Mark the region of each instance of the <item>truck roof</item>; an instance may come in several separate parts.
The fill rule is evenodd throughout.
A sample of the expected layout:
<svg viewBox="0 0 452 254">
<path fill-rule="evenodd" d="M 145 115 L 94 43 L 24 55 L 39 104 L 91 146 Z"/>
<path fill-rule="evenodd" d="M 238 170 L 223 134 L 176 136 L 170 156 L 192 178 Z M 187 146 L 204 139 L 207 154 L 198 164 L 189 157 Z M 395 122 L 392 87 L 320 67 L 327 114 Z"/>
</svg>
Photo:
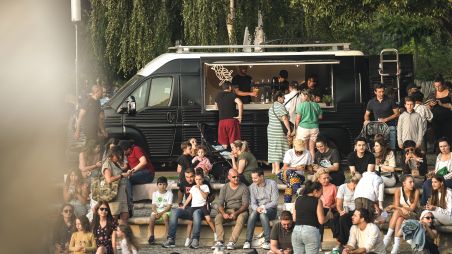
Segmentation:
<svg viewBox="0 0 452 254">
<path fill-rule="evenodd" d="M 354 50 L 326 50 L 322 51 L 302 51 L 298 52 L 294 51 L 278 52 L 199 52 L 177 53 L 166 53 L 161 55 L 154 59 L 150 62 L 137 73 L 139 75 L 147 77 L 159 68 L 165 64 L 173 60 L 182 59 L 199 59 L 205 57 L 234 57 L 241 58 L 239 57 L 268 56 L 311 56 L 332 55 L 340 57 L 343 56 L 361 56 L 365 55 L 360 51 Z"/>
</svg>

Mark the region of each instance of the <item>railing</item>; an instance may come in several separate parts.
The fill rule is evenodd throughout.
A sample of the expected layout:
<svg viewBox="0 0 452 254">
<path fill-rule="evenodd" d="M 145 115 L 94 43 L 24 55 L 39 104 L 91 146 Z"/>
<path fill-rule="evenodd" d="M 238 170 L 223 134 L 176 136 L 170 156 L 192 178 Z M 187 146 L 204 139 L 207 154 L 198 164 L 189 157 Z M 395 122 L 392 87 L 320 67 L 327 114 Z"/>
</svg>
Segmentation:
<svg viewBox="0 0 452 254">
<path fill-rule="evenodd" d="M 277 45 L 204 45 L 206 46 L 199 45 L 191 46 L 177 45 L 173 47 L 169 47 L 168 50 L 176 50 L 177 53 L 187 53 L 192 51 L 190 50 L 203 50 L 222 49 L 226 50 L 237 49 L 253 49 L 256 51 L 263 49 L 277 49 L 300 48 L 321 48 L 327 50 L 350 50 L 350 43 L 327 43 L 319 44 L 313 43 L 315 44 L 299 44 Z"/>
</svg>

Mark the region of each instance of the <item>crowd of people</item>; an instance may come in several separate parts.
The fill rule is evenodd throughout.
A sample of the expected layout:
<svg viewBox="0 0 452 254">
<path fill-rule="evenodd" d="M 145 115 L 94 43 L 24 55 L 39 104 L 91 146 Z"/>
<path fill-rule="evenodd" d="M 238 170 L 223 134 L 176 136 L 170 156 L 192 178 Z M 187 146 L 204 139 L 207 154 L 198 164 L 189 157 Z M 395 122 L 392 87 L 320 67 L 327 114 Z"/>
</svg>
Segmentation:
<svg viewBox="0 0 452 254">
<path fill-rule="evenodd" d="M 416 220 L 424 233 L 424 247 L 433 253 L 438 253 L 433 240 L 437 235 L 433 222 L 452 226 L 452 159 L 450 147 L 450 129 L 434 121 L 450 121 L 452 92 L 445 88 L 442 80 L 435 80 L 435 89 L 424 106 L 423 95 L 416 90 L 404 99 L 403 113 L 384 93 L 385 88 L 380 83 L 374 87 L 375 97 L 368 102 L 363 124 L 368 124 L 372 113 L 376 121 L 389 125 L 389 136 L 378 135 L 369 140 L 363 137 L 356 138 L 354 149 L 347 158 L 350 177 L 346 180 L 339 153 L 319 131 L 319 120 L 323 117 L 314 78 L 301 92 L 296 82 L 287 82 L 287 89 L 274 93 L 274 102 L 268 113 L 268 161 L 272 166 L 272 174 L 285 185 L 284 200 L 284 211 L 278 214 L 279 194 L 277 182 L 264 174 L 246 141 L 241 139 L 240 126 L 244 107 L 239 96 L 255 96 L 254 92 L 238 93 L 233 83 L 225 82 L 215 101 L 219 112 L 218 141 L 225 149 L 230 149 L 231 167 L 227 174 L 227 180 L 216 199 L 210 184 L 213 161 L 208 156 L 208 149 L 193 138 L 181 144 L 181 155 L 177 160 L 178 186 L 177 198 L 168 187 L 168 178 L 161 176 L 156 181 L 158 189 L 152 195 L 149 244 L 156 244 L 154 231 L 156 223 L 164 223 L 167 237 L 162 246 L 168 248 L 175 247 L 178 219 L 188 220 L 185 247 L 199 248 L 202 219 L 206 221 L 213 233 L 215 240 L 214 248 L 234 249 L 238 247 L 240 233 L 246 224 L 246 237 L 241 248 L 252 249 L 256 222 L 260 220 L 263 230 L 263 241 L 260 247 L 272 253 L 318 253 L 321 248 L 325 223 L 330 226 L 340 249 L 345 253 L 384 253 L 392 242 L 391 253 L 398 253 L 402 236 L 408 232 L 403 226 Z M 121 141 L 111 137 L 104 145 L 99 137 L 106 137 L 100 105 L 100 87 L 95 85 L 86 101 L 81 106 L 74 136 L 79 139 L 82 129 L 87 140 L 79 155 L 79 169 L 70 171 L 66 176 L 63 192 L 64 203 L 54 233 L 54 245 L 56 253 L 114 253 L 119 245 L 123 253 L 137 253 L 138 247 L 127 221 L 133 214 L 133 185 L 153 183 L 155 175 L 155 169 L 145 151 L 131 141 Z M 439 152 L 434 169 L 428 171 L 426 157 L 427 128 L 431 123 Z M 384 188 L 397 186 L 393 204 L 384 207 Z M 230 237 L 225 242 L 224 223 L 234 221 Z M 388 232 L 383 236 L 377 224 L 389 222 Z M 177 199 L 177 208 L 173 208 L 173 199 Z M 288 97 L 293 103 L 283 104 Z M 402 167 L 401 173 L 395 170 Z"/>
</svg>

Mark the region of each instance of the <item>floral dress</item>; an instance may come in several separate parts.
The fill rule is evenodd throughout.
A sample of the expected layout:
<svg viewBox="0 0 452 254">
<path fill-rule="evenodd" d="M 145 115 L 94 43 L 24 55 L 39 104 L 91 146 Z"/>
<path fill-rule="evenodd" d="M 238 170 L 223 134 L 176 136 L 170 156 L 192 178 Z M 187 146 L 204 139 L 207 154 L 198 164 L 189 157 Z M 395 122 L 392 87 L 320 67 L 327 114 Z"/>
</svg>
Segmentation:
<svg viewBox="0 0 452 254">
<path fill-rule="evenodd" d="M 116 221 L 113 221 L 110 227 L 109 228 L 108 224 L 104 227 L 102 228 L 99 224 L 99 226 L 95 228 L 94 233 L 96 241 L 96 244 L 98 247 L 103 246 L 105 247 L 107 251 L 106 253 L 109 254 L 113 254 L 112 238 L 112 234 L 116 229 L 118 225 Z"/>
</svg>

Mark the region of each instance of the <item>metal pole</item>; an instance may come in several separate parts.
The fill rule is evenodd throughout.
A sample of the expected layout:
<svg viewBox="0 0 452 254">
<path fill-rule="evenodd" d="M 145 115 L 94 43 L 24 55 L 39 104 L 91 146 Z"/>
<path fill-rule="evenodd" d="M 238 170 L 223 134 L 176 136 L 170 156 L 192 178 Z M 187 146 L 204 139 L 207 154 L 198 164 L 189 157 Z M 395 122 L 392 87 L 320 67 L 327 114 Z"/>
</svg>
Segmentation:
<svg viewBox="0 0 452 254">
<path fill-rule="evenodd" d="M 76 109 L 78 109 L 79 100 L 79 96 L 78 77 L 78 29 L 77 22 L 75 22 L 75 92 L 76 102 L 75 100 Z"/>
</svg>

